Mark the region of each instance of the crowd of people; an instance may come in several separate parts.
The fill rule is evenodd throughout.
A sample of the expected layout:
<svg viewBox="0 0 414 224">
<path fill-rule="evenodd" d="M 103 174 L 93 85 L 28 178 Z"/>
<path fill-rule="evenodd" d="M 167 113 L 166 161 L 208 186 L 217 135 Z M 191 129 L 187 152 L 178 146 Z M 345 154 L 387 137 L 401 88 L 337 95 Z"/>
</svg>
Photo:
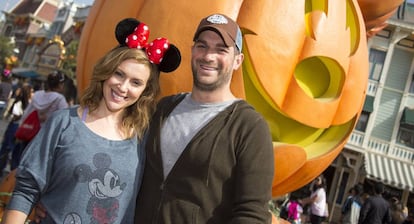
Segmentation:
<svg viewBox="0 0 414 224">
<path fill-rule="evenodd" d="M 54 111 L 68 107 L 70 101 L 76 93 L 76 89 L 71 85 L 74 83 L 67 75 L 60 71 L 54 71 L 47 76 L 45 81 L 31 79 L 18 77 L 14 77 L 11 73 L 7 80 L 15 80 L 11 83 L 10 93 L 5 100 L 6 105 L 1 114 L 3 121 L 8 123 L 3 135 L 0 152 L 0 176 L 3 177 L 11 170 L 15 169 L 19 162 L 22 152 L 28 143 L 24 141 L 15 138 L 15 134 L 19 126 L 26 117 L 34 110 L 38 111 L 42 123 L 44 123 L 46 120 Z"/>
<path fill-rule="evenodd" d="M 347 197 L 345 198 L 341 208 L 339 217 L 329 218 L 329 213 L 320 212 L 324 207 L 329 211 L 329 207 L 326 201 L 326 184 L 324 187 L 323 174 L 309 184 L 300 189 L 291 193 L 284 199 L 275 201 L 277 207 L 280 213 L 280 217 L 288 221 L 293 224 L 310 224 L 321 223 L 344 224 L 414 224 L 414 215 L 413 210 L 408 209 L 408 207 L 403 205 L 401 201 L 395 197 L 390 196 L 386 194 L 384 184 L 380 182 L 373 182 L 369 181 L 364 184 L 359 183 L 349 189 Z M 291 217 L 297 217 L 294 219 Z"/>
</svg>

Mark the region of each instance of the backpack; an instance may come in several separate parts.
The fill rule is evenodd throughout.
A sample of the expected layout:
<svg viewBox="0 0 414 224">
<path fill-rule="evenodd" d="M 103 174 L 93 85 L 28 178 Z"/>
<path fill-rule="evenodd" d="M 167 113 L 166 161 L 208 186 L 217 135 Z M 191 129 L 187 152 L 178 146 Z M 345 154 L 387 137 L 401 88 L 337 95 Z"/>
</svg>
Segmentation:
<svg viewBox="0 0 414 224">
<path fill-rule="evenodd" d="M 40 129 L 40 121 L 37 110 L 33 110 L 19 126 L 15 134 L 15 137 L 20 140 L 27 142 L 31 141 L 33 139 Z"/>
<path fill-rule="evenodd" d="M 359 198 L 352 197 L 349 201 L 347 206 L 348 208 L 349 209 L 345 211 L 344 214 L 342 221 L 343 224 L 357 224 L 359 219 L 360 211 L 362 206 L 361 202 Z"/>
<path fill-rule="evenodd" d="M 361 203 L 355 200 L 352 202 L 350 214 L 350 219 L 351 223 L 358 223 L 360 212 L 362 206 Z"/>
</svg>

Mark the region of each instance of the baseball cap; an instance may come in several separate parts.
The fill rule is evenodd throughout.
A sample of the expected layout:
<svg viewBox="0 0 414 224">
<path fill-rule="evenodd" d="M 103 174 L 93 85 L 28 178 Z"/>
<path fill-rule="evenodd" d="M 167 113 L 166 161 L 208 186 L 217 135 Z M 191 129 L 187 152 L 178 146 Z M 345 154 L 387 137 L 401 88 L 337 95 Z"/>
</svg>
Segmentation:
<svg viewBox="0 0 414 224">
<path fill-rule="evenodd" d="M 233 20 L 227 16 L 222 14 L 212 14 L 202 19 L 198 26 L 194 36 L 193 41 L 196 41 L 201 32 L 206 30 L 210 30 L 215 32 L 220 35 L 226 46 L 232 46 L 234 43 L 236 47 L 241 53 L 242 49 L 242 36 L 241 31 L 237 23 Z"/>
</svg>

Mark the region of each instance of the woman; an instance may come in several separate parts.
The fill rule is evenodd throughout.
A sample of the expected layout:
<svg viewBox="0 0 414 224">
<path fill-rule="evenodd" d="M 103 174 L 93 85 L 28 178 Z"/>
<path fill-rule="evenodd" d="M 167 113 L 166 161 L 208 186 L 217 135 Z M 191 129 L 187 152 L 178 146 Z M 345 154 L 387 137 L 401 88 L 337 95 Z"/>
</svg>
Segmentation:
<svg viewBox="0 0 414 224">
<path fill-rule="evenodd" d="M 23 113 L 30 101 L 32 95 L 33 89 L 31 85 L 26 84 L 21 87 L 18 87 L 15 91 L 15 99 L 9 110 L 7 111 L 6 116 L 10 121 L 3 136 L 3 140 L 0 152 L 0 169 L 2 173 L 8 162 L 9 154 L 14 148 L 15 144 L 15 138 L 14 136 L 19 125 L 19 121 Z"/>
<path fill-rule="evenodd" d="M 159 92 L 159 71 L 165 71 L 163 63 L 155 64 L 150 58 L 148 53 L 140 48 L 133 48 L 120 41 L 121 45 L 112 50 L 99 60 L 94 68 L 91 82 L 80 99 L 80 105 L 58 111 L 50 117 L 37 135 L 30 143 L 24 154 L 16 175 L 17 184 L 2 223 L 23 223 L 34 205 L 39 202 L 44 206 L 48 214 L 41 223 L 133 223 L 136 196 L 141 180 L 145 155 L 143 150 L 144 134 L 155 106 L 155 99 Z M 130 33 L 135 29 L 121 29 L 117 29 L 117 39 L 125 42 L 126 30 Z M 127 20 L 117 26 L 128 24 L 134 21 L 135 27 L 140 23 L 136 20 Z M 174 61 L 181 59 L 174 54 L 165 54 L 165 57 L 175 57 Z M 178 53 L 178 49 L 171 48 Z"/>
<path fill-rule="evenodd" d="M 307 204 L 311 204 L 310 209 L 310 220 L 311 224 L 319 224 L 323 222 L 327 216 L 328 209 L 326 199 L 326 181 L 322 174 L 313 181 L 311 188 L 312 186 L 312 192 L 310 197 L 305 199 L 299 200 L 299 202 L 303 205 Z"/>
</svg>

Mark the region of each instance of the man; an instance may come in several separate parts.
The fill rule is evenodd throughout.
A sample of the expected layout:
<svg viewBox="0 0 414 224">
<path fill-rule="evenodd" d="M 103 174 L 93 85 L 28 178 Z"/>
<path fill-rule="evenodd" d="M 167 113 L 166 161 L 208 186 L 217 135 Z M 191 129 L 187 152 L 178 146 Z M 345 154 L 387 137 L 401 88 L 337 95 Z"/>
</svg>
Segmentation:
<svg viewBox="0 0 414 224">
<path fill-rule="evenodd" d="M 391 223 L 391 216 L 389 203 L 382 196 L 384 189 L 384 185 L 378 181 L 374 186 L 374 195 L 368 197 L 363 204 L 361 209 L 358 224 L 384 224 Z"/>
<path fill-rule="evenodd" d="M 356 185 L 350 189 L 350 194 L 346 200 L 341 210 L 341 216 L 342 224 L 354 224 L 358 223 L 358 221 L 362 204 L 361 194 L 363 193 L 363 188 L 361 184 Z"/>
<path fill-rule="evenodd" d="M 230 18 L 221 14 L 215 14 L 202 19 L 194 35 L 194 44 L 191 49 L 191 61 L 193 77 L 193 88 L 191 93 L 175 95 L 162 99 L 152 120 L 146 147 L 147 157 L 143 181 L 137 200 L 135 223 L 155 224 L 212 223 L 222 224 L 227 223 L 271 223 L 271 216 L 268 209 L 268 202 L 271 198 L 271 191 L 274 166 L 272 141 L 268 126 L 264 119 L 249 105 L 244 100 L 238 99 L 231 93 L 230 86 L 233 71 L 241 66 L 244 56 L 241 52 L 242 48 L 242 38 L 239 26 Z"/>
</svg>

